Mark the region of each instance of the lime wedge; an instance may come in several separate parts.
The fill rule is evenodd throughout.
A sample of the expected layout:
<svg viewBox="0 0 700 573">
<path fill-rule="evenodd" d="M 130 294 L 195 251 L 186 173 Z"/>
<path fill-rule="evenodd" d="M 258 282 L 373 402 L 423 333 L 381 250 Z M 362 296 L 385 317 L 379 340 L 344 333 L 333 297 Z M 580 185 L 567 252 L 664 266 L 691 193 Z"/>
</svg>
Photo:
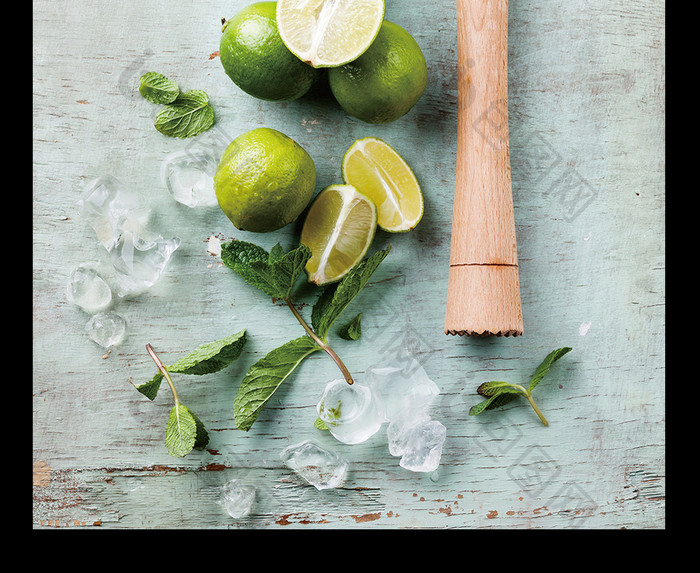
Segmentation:
<svg viewBox="0 0 700 573">
<path fill-rule="evenodd" d="M 377 138 L 367 137 L 354 142 L 345 154 L 342 164 L 342 172 L 345 183 L 351 185 L 374 202 L 378 211 L 378 224 L 381 229 L 390 232 L 405 232 L 414 228 L 422 218 L 424 207 L 422 191 L 412 170 L 401 156 L 387 143 Z"/>
<path fill-rule="evenodd" d="M 301 232 L 300 242 L 308 247 L 313 253 L 306 266 L 310 282 L 321 285 L 338 281 L 363 259 L 374 237 L 377 224 L 377 211 L 373 202 L 350 185 L 334 183 L 321 191 L 311 205 Z"/>
<path fill-rule="evenodd" d="M 354 60 L 367 50 L 377 35 L 383 21 L 385 5 L 383 0 L 277 0 L 277 24 L 280 35 L 287 48 L 300 59 L 313 67 L 336 67 Z"/>
</svg>

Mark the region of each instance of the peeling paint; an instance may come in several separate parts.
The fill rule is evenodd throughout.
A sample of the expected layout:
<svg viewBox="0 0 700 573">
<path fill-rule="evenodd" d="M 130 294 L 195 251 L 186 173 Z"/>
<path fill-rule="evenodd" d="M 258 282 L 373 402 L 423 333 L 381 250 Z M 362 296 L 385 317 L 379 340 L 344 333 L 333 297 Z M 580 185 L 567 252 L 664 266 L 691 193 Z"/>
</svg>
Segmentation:
<svg viewBox="0 0 700 573">
<path fill-rule="evenodd" d="M 375 521 L 381 518 L 381 513 L 368 513 L 370 514 L 356 515 L 350 515 L 357 523 L 362 523 L 366 522 Z"/>
<path fill-rule="evenodd" d="M 45 487 L 49 485 L 51 477 L 51 468 L 42 460 L 33 463 L 33 487 Z"/>
<path fill-rule="evenodd" d="M 308 513 L 301 516 L 301 514 L 285 514 L 276 519 L 275 523 L 282 526 L 291 525 L 295 523 L 304 525 L 311 524 L 317 524 L 328 523 L 328 520 L 323 517 L 317 520 L 313 520 L 309 519 Z M 296 515 L 298 519 L 293 519 Z"/>
<path fill-rule="evenodd" d="M 211 463 L 207 464 L 200 469 L 202 469 L 206 471 L 222 471 L 228 468 L 224 465 L 223 464 L 215 463 Z"/>
</svg>

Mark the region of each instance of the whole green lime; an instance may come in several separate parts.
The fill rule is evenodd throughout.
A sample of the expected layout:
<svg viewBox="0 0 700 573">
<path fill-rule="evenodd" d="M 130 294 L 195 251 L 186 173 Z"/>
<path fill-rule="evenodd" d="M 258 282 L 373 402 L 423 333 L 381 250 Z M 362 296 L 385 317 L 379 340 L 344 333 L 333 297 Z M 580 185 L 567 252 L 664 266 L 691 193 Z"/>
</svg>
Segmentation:
<svg viewBox="0 0 700 573">
<path fill-rule="evenodd" d="M 309 202 L 314 192 L 316 181 L 316 169 L 312 158 L 300 145 L 283 133 L 270 128 L 257 128 L 243 134 L 232 141 L 223 153 L 214 177 L 214 186 L 219 206 L 237 229 L 254 232 L 270 232 L 281 228 L 297 219 Z"/>
<path fill-rule="evenodd" d="M 220 59 L 225 72 L 234 83 L 243 91 L 256 98 L 273 101 L 290 101 L 300 98 L 310 89 L 319 75 L 320 71 L 303 62 L 289 51 L 283 42 L 278 31 L 276 19 L 276 2 L 259 2 L 247 6 L 223 24 L 219 48 Z"/>
<path fill-rule="evenodd" d="M 368 49 L 357 59 L 345 65 L 329 69 L 328 75 L 330 87 L 334 96 L 346 113 L 367 123 L 379 124 L 392 122 L 409 112 L 421 98 L 427 86 L 428 74 L 426 60 L 420 47 L 414 38 L 402 27 L 392 22 L 384 20 L 377 36 Z"/>
</svg>

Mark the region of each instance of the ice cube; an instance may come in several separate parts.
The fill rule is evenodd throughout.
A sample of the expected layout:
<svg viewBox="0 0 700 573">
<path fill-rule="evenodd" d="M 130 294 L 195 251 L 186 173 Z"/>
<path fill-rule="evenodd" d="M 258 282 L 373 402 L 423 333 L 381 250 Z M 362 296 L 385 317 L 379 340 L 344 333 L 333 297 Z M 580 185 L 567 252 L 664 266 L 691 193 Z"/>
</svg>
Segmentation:
<svg viewBox="0 0 700 573">
<path fill-rule="evenodd" d="M 87 264 L 83 264 L 74 269 L 71 274 L 67 287 L 68 299 L 89 314 L 94 314 L 106 310 L 110 305 L 112 301 L 112 295 L 111 288 L 99 274 L 96 268 Z"/>
<path fill-rule="evenodd" d="M 126 329 L 126 324 L 124 318 L 112 311 L 108 311 L 93 315 L 87 323 L 85 327 L 85 331 L 92 340 L 101 346 L 107 348 L 118 345 L 124 340 Z"/>
<path fill-rule="evenodd" d="M 378 399 L 379 409 L 384 421 L 390 421 L 399 413 L 407 407 L 422 406 L 428 406 L 439 393 L 439 388 L 428 376 L 421 364 L 406 350 L 400 349 L 387 357 L 377 364 L 368 368 L 366 372 L 366 380 Z"/>
<path fill-rule="evenodd" d="M 389 450 L 392 456 L 402 456 L 406 451 L 413 431 L 417 426 L 430 420 L 426 407 L 407 407 L 395 416 L 388 425 L 386 431 Z"/>
<path fill-rule="evenodd" d="M 80 199 L 77 203 L 79 214 L 93 227 L 98 239 L 105 247 L 109 249 L 116 235 L 123 229 L 139 232 L 147 225 L 151 212 L 150 204 L 145 196 L 141 193 L 125 188 L 120 181 L 110 175 L 105 175 L 90 181 L 85 187 Z"/>
<path fill-rule="evenodd" d="M 145 237 L 128 231 L 124 231 L 118 235 L 109 251 L 112 263 L 116 272 L 116 278 L 119 296 L 127 297 L 140 294 L 154 285 L 160 278 L 168 264 L 174 251 L 180 246 L 180 239 L 176 237 L 167 239 L 159 235 Z"/>
<path fill-rule="evenodd" d="M 335 452 L 325 448 L 313 440 L 306 440 L 297 444 L 291 445 L 284 449 L 281 454 L 281 458 L 287 467 L 291 469 L 306 481 L 317 489 L 322 490 L 334 488 L 342 484 L 345 478 L 348 466 L 347 462 Z"/>
<path fill-rule="evenodd" d="M 446 435 L 446 427 L 437 420 L 430 420 L 419 423 L 411 430 L 405 445 L 405 449 L 399 462 L 400 466 L 414 472 L 432 472 L 438 468 Z"/>
<path fill-rule="evenodd" d="M 249 514 L 255 499 L 256 490 L 253 486 L 244 484 L 240 479 L 233 479 L 223 485 L 221 489 L 221 495 L 220 502 L 232 518 L 238 519 Z"/>
<path fill-rule="evenodd" d="M 320 400 L 317 405 L 317 412 L 335 438 L 346 444 L 357 444 L 365 441 L 377 432 L 383 423 L 378 411 L 376 401 L 371 390 L 368 386 L 357 383 L 349 384 L 343 379 L 337 379 L 328 383 Z"/>
<path fill-rule="evenodd" d="M 218 204 L 214 189 L 214 182 L 213 178 L 218 165 L 218 160 L 208 151 L 192 147 L 181 151 L 177 151 L 167 156 L 161 165 L 161 180 L 176 201 L 192 208 L 202 206 L 214 206 Z"/>
</svg>

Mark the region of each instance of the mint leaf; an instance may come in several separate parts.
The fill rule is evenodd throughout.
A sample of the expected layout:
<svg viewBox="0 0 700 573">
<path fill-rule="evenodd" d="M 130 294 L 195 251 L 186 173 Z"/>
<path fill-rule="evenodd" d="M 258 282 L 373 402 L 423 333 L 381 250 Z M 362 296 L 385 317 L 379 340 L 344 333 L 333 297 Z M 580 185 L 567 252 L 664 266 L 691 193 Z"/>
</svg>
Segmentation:
<svg viewBox="0 0 700 573">
<path fill-rule="evenodd" d="M 304 271 L 306 264 L 312 255 L 311 251 L 306 245 L 300 245 L 297 248 L 287 253 L 283 256 L 272 263 L 272 267 L 276 282 L 283 296 L 277 297 L 286 299 L 291 295 L 291 290 L 298 278 Z"/>
<path fill-rule="evenodd" d="M 573 349 L 570 347 L 563 347 L 551 352 L 537 368 L 530 382 L 528 389 L 530 393 L 541 381 L 555 362 Z"/>
<path fill-rule="evenodd" d="M 476 416 L 484 411 L 500 407 L 508 403 L 517 397 L 517 394 L 513 393 L 499 393 L 471 407 L 469 411 L 469 415 Z"/>
<path fill-rule="evenodd" d="M 350 322 L 340 329 L 339 334 L 340 337 L 346 340 L 359 340 L 361 336 L 361 323 L 362 313 L 360 313 L 355 317 Z"/>
<path fill-rule="evenodd" d="M 160 371 L 155 374 L 153 378 L 147 382 L 139 385 L 134 384 L 134 386 L 139 392 L 145 396 L 150 400 L 154 400 L 155 399 L 160 388 L 161 383 L 163 379 L 163 375 Z"/>
<path fill-rule="evenodd" d="M 140 78 L 139 92 L 147 101 L 157 104 L 168 104 L 174 102 L 180 93 L 179 85 L 158 72 L 148 72 Z"/>
<path fill-rule="evenodd" d="M 166 368 L 171 373 L 178 373 L 196 375 L 202 375 L 216 372 L 226 367 L 239 357 L 246 342 L 246 330 L 244 329 L 237 333 L 216 341 L 204 344 Z M 163 373 L 159 371 L 148 382 L 138 385 L 134 385 L 137 390 L 151 400 L 155 400 L 163 378 Z"/>
<path fill-rule="evenodd" d="M 235 240 L 222 245 L 221 252 L 222 262 L 247 282 L 273 298 L 280 299 L 288 299 L 292 289 L 298 278 L 302 273 L 307 262 L 311 256 L 311 250 L 303 244 L 284 254 L 280 245 L 276 245 L 270 253 L 255 244 L 242 241 Z"/>
<path fill-rule="evenodd" d="M 314 428 L 321 430 L 329 430 L 329 429 L 325 422 L 319 417 L 318 419 L 317 417 L 313 424 Z"/>
<path fill-rule="evenodd" d="M 283 247 L 278 243 L 271 249 L 269 254 L 268 261 L 269 263 L 273 263 L 281 259 L 285 254 Z"/>
<path fill-rule="evenodd" d="M 264 406 L 277 389 L 292 373 L 305 358 L 313 352 L 321 349 L 311 338 L 306 335 L 288 342 L 270 352 L 251 366 L 241 383 L 234 402 L 234 417 L 237 429 L 246 431 L 250 429 Z"/>
<path fill-rule="evenodd" d="M 199 347 L 167 368 L 170 373 L 177 373 L 195 375 L 201 375 L 213 373 L 221 370 L 229 365 L 239 357 L 246 342 L 246 330 L 244 329 L 237 333 L 216 341 L 204 344 Z"/>
<path fill-rule="evenodd" d="M 196 436 L 194 445 L 194 449 L 202 450 L 208 445 L 209 441 L 209 435 L 204 425 L 198 417 L 190 410 L 189 411 L 190 415 L 195 419 L 196 427 Z"/>
<path fill-rule="evenodd" d="M 492 381 L 481 384 L 477 389 L 477 393 L 488 398 L 488 399 L 470 408 L 469 415 L 478 415 L 484 411 L 496 408 L 504 405 L 519 395 L 525 395 L 524 391 L 521 387 L 517 387 L 506 382 L 496 381 Z"/>
<path fill-rule="evenodd" d="M 338 283 L 326 287 L 313 306 L 311 319 L 313 331 L 323 340 L 327 339 L 329 328 L 366 284 L 379 265 L 389 253 L 391 249 L 391 244 L 384 250 L 380 250 L 357 265 Z"/>
<path fill-rule="evenodd" d="M 199 419 L 185 406 L 181 404 L 176 404 L 171 411 L 166 428 L 166 436 L 165 440 L 167 449 L 172 456 L 179 457 L 184 457 L 194 448 L 202 449 L 206 446 L 209 440 L 208 433 Z"/>
<path fill-rule="evenodd" d="M 156 129 L 163 134 L 171 137 L 182 138 L 194 137 L 207 130 L 214 124 L 215 118 L 213 109 L 209 104 L 208 94 L 201 90 L 190 90 L 180 94 L 173 102 L 161 108 L 156 116 L 154 124 Z"/>
<path fill-rule="evenodd" d="M 243 280 L 268 294 L 266 290 L 266 284 L 262 282 L 257 271 L 251 265 L 254 261 L 270 262 L 270 253 L 268 253 L 262 248 L 252 243 L 236 240 L 221 245 L 221 259 L 224 264 L 239 275 Z"/>
<path fill-rule="evenodd" d="M 488 397 L 503 393 L 522 393 L 521 389 L 515 387 L 510 383 L 498 381 L 493 381 L 489 382 L 486 382 L 480 385 L 477 389 L 478 394 Z"/>
</svg>

